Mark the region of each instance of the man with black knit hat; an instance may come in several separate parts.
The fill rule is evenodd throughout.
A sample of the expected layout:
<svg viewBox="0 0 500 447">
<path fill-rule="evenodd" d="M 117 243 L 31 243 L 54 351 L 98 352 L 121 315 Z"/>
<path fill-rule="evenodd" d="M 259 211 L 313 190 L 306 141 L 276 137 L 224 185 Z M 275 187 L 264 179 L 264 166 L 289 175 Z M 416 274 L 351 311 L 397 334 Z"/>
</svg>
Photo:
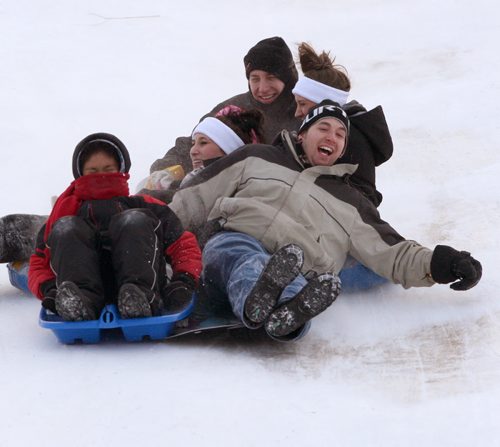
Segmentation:
<svg viewBox="0 0 500 447">
<path fill-rule="evenodd" d="M 253 97 L 263 104 L 271 104 L 282 92 L 286 88 L 292 90 L 298 80 L 298 76 L 292 54 L 285 42 L 281 37 L 272 37 L 261 41 L 251 48 L 244 58 L 244 63 L 246 76 L 249 81 L 249 87 Z M 266 95 L 270 89 L 273 94 Z"/>
<path fill-rule="evenodd" d="M 431 286 L 436 283 L 450 283 L 453 290 L 466 290 L 476 285 L 481 278 L 482 266 L 469 253 L 438 245 L 433 251 L 404 238 L 382 219 L 374 205 L 356 189 L 349 185 L 349 177 L 356 169 L 356 165 L 334 164 L 345 149 L 350 125 L 345 112 L 332 101 L 325 100 L 309 111 L 300 128 L 298 136 L 284 130 L 273 145 L 247 145 L 207 167 L 190 186 L 177 192 L 171 206 L 187 228 L 195 228 L 208 219 L 219 222 L 220 231 L 210 238 L 203 250 L 203 276 L 208 292 L 226 295 L 236 316 L 249 328 L 263 327 L 270 336 L 281 340 L 298 338 L 306 332 L 310 320 L 330 306 L 340 292 L 340 282 L 337 276 L 349 254 L 380 275 L 406 288 Z"/>
<path fill-rule="evenodd" d="M 128 182 L 131 163 L 127 149 L 121 141 L 111 134 L 97 133 L 84 138 L 75 148 L 72 165 L 75 179 L 59 197 L 46 223 L 39 232 L 35 254 L 31 255 L 28 279 L 30 291 L 41 300 L 44 307 L 69 321 L 93 320 L 98 318 L 105 304 L 116 301 L 122 318 L 146 317 L 160 314 L 165 306 L 171 309 L 181 302 L 187 304 L 197 283 L 201 267 L 199 246 L 193 234 L 185 231 L 175 213 L 165 204 L 147 196 L 129 196 Z M 172 265 L 173 275 L 169 283 L 166 275 L 166 261 Z"/>
<path fill-rule="evenodd" d="M 261 41 L 251 48 L 244 57 L 245 76 L 249 81 L 249 88 L 247 92 L 235 96 L 224 101 L 217 105 L 208 113 L 201 120 L 208 116 L 214 116 L 221 110 L 228 106 L 233 105 L 245 110 L 257 109 L 263 113 L 264 117 L 262 132 L 264 143 L 270 144 L 283 129 L 297 130 L 300 122 L 295 116 L 295 100 L 292 91 L 298 77 L 292 54 L 282 37 L 271 37 Z M 174 165 L 181 165 L 186 173 L 192 170 L 189 153 L 192 143 L 191 137 L 178 137 L 174 146 L 163 157 L 152 164 L 150 172 L 158 171 Z M 275 85 L 281 83 L 281 87 L 276 89 Z M 259 85 L 264 85 L 263 90 L 259 89 Z"/>
</svg>

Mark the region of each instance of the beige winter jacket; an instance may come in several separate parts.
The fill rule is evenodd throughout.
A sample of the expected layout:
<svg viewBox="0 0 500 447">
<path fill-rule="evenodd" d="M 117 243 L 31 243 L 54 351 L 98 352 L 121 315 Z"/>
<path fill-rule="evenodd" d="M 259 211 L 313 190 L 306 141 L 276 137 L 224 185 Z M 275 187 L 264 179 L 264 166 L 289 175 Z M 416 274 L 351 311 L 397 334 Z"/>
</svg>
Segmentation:
<svg viewBox="0 0 500 447">
<path fill-rule="evenodd" d="M 190 186 L 177 192 L 170 206 L 188 229 L 195 229 L 208 220 L 219 219 L 224 230 L 246 233 L 261 241 L 268 251 L 272 253 L 285 244 L 296 243 L 302 247 L 305 253 L 304 274 L 311 270 L 317 273 L 330 271 L 339 272 L 349 254 L 377 273 L 405 287 L 434 285 L 430 272 L 431 250 L 401 236 L 388 224 L 381 219 L 377 210 L 370 201 L 349 184 L 349 175 L 355 171 L 356 165 L 342 164 L 329 167 L 304 167 L 296 153 L 301 150 L 290 133 L 283 131 L 279 145 L 248 145 L 223 158 L 205 169 Z"/>
</svg>

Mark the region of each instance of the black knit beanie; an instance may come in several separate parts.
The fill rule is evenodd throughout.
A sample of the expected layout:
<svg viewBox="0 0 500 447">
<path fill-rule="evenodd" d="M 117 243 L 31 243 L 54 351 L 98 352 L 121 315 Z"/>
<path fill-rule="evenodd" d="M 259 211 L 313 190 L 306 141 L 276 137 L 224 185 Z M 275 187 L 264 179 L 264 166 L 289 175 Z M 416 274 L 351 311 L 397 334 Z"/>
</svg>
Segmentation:
<svg viewBox="0 0 500 447">
<path fill-rule="evenodd" d="M 292 88 L 296 83 L 298 79 L 298 75 L 291 51 L 285 42 L 281 37 L 272 37 L 260 41 L 250 49 L 244 58 L 244 63 L 247 80 L 252 70 L 262 70 L 272 74 L 279 78 L 287 87 Z"/>
<path fill-rule="evenodd" d="M 346 130 L 346 134 L 344 147 L 341 156 L 345 153 L 348 143 L 350 128 L 350 121 L 345 111 L 335 102 L 331 100 L 324 100 L 309 110 L 308 114 L 305 117 L 298 131 L 299 135 L 311 127 L 317 120 L 327 117 L 331 117 L 336 119 L 342 123 Z"/>
<path fill-rule="evenodd" d="M 311 108 L 308 113 L 305 117 L 299 129 L 298 134 L 302 133 L 312 126 L 315 122 L 322 118 L 328 117 L 332 117 L 336 119 L 341 122 L 344 126 L 348 136 L 350 125 L 349 119 L 346 113 L 336 102 L 329 100 L 324 100 L 312 108 Z"/>
<path fill-rule="evenodd" d="M 78 143 L 74 151 L 72 164 L 74 179 L 78 178 L 82 176 L 83 172 L 83 157 L 88 155 L 89 153 L 98 152 L 100 148 L 104 147 L 113 151 L 119 164 L 120 172 L 128 173 L 130 169 L 131 165 L 130 157 L 128 151 L 123 143 L 114 135 L 106 133 L 95 133 L 86 137 Z"/>
</svg>

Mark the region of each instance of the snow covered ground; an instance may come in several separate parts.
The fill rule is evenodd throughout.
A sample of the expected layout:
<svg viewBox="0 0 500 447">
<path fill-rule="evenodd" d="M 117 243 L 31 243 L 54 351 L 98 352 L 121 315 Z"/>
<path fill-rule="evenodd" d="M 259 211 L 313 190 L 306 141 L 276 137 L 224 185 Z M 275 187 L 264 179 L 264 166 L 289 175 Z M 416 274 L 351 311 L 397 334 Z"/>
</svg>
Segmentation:
<svg viewBox="0 0 500 447">
<path fill-rule="evenodd" d="M 90 132 L 108 131 L 122 138 L 133 156 L 132 180 L 136 183 L 147 174 L 151 162 L 170 148 L 176 136 L 188 134 L 198 118 L 220 100 L 246 90 L 242 59 L 248 48 L 262 38 L 280 34 L 292 47 L 304 39 L 318 49 L 331 49 L 348 69 L 354 84 L 352 97 L 370 108 L 382 103 L 396 144 L 393 158 L 378 169 L 378 184 L 385 197 L 380 212 L 402 234 L 431 247 L 440 242 L 468 250 L 484 264 L 483 282 L 469 292 L 457 293 L 445 286 L 405 290 L 392 284 L 364 293 L 344 295 L 316 321 L 306 340 L 290 345 L 238 338 L 224 334 L 136 344 L 115 341 L 94 345 L 64 346 L 50 332 L 37 326 L 39 302 L 18 292 L 9 285 L 6 268 L 0 268 L 0 446 L 200 445 L 277 446 L 443 446 L 500 445 L 499 403 L 500 399 L 500 302 L 498 298 L 500 255 L 500 157 L 499 153 L 500 79 L 498 8 L 491 0 L 396 1 L 388 0 L 326 1 L 168 1 L 94 0 L 71 2 L 52 0 L 0 0 L 0 192 L 0 216 L 16 212 L 48 214 L 51 196 L 60 193 L 71 180 L 71 154 L 76 143 Z"/>
</svg>

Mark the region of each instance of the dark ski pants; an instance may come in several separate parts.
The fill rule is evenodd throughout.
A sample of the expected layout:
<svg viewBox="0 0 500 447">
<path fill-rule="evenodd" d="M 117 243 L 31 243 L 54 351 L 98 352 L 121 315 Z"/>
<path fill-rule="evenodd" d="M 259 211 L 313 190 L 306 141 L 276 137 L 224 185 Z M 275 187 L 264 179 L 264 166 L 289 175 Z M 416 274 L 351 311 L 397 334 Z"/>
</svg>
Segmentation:
<svg viewBox="0 0 500 447">
<path fill-rule="evenodd" d="M 144 289 L 152 290 L 158 294 L 165 278 L 165 262 L 163 254 L 160 220 L 149 211 L 141 209 L 130 209 L 114 215 L 111 219 L 108 230 L 104 233 L 97 231 L 94 225 L 86 219 L 76 216 L 67 216 L 60 219 L 55 223 L 48 239 L 48 245 L 51 251 L 51 266 L 56 275 L 58 285 L 65 281 L 72 281 L 92 300 L 98 309 L 102 309 L 106 302 L 115 302 L 118 288 L 124 283 L 133 283 Z"/>
</svg>

